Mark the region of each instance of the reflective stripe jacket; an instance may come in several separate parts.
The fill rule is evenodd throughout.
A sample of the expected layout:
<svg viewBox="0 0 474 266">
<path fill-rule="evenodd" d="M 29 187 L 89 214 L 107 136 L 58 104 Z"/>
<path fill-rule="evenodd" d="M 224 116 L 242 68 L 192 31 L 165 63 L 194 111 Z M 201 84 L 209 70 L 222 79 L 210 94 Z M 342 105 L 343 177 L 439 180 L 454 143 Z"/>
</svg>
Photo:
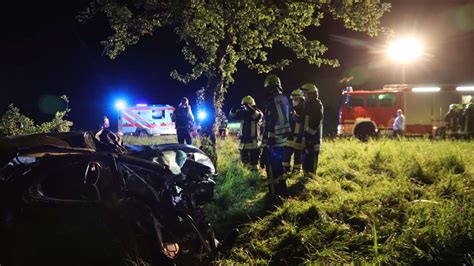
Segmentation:
<svg viewBox="0 0 474 266">
<path fill-rule="evenodd" d="M 289 113 L 290 105 L 288 99 L 284 94 L 279 93 L 267 98 L 265 110 L 265 126 L 263 138 L 264 144 L 271 147 L 283 147 L 287 146 L 288 138 L 291 134 L 289 119 Z"/>
<path fill-rule="evenodd" d="M 303 113 L 304 109 L 304 103 L 301 104 L 293 107 L 293 109 L 290 113 L 290 118 L 291 134 L 288 140 L 288 146 L 292 147 L 298 150 L 302 150 L 304 149 L 303 138 L 303 132 L 304 134 L 303 127 L 304 117 Z"/>
<path fill-rule="evenodd" d="M 175 126 L 177 129 L 180 128 L 191 128 L 194 124 L 194 117 L 192 113 L 191 108 L 188 106 L 183 106 L 180 104 L 175 110 L 172 117 L 172 121 L 175 122 Z"/>
<path fill-rule="evenodd" d="M 448 128 L 451 130 L 457 130 L 459 123 L 461 119 L 461 114 L 459 111 L 452 109 L 453 110 L 449 110 L 449 112 L 445 115 L 444 119 L 446 123 Z"/>
<path fill-rule="evenodd" d="M 250 108 L 245 106 L 242 106 L 238 108 L 231 108 L 230 115 L 232 118 L 240 120 L 240 132 L 241 132 L 239 140 L 239 150 L 255 149 L 259 148 L 259 140 L 260 130 L 259 130 L 263 114 L 258 108 L 254 107 Z"/>
<path fill-rule="evenodd" d="M 304 111 L 304 140 L 306 147 L 312 146 L 318 151 L 320 147 L 322 136 L 322 123 L 324 108 L 320 100 L 316 98 L 311 99 L 306 99 Z"/>
</svg>

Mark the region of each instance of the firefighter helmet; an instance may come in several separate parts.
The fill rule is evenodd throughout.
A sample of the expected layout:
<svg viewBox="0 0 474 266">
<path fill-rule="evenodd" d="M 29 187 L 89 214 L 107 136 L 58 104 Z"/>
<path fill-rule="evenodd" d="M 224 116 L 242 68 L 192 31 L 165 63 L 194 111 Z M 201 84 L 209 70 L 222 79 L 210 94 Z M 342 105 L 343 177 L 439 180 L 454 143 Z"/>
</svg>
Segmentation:
<svg viewBox="0 0 474 266">
<path fill-rule="evenodd" d="M 256 103 L 253 97 L 249 95 L 248 95 L 244 97 L 243 97 L 241 102 L 242 106 L 244 104 L 248 104 L 252 106 L 255 106 L 256 104 Z"/>
<path fill-rule="evenodd" d="M 318 92 L 318 91 L 317 87 L 313 84 L 309 83 L 304 84 L 301 88 L 301 90 L 304 92 Z"/>
<path fill-rule="evenodd" d="M 456 104 L 450 104 L 449 106 L 449 110 L 452 110 L 456 109 Z"/>
<path fill-rule="evenodd" d="M 269 74 L 271 75 L 267 76 L 264 82 L 264 86 L 265 88 L 270 86 L 274 86 L 281 87 L 281 82 L 279 77 L 273 74 Z"/>
<path fill-rule="evenodd" d="M 303 98 L 304 96 L 303 92 L 299 89 L 296 89 L 292 91 L 290 95 L 290 98 L 293 99 L 299 98 Z"/>
</svg>

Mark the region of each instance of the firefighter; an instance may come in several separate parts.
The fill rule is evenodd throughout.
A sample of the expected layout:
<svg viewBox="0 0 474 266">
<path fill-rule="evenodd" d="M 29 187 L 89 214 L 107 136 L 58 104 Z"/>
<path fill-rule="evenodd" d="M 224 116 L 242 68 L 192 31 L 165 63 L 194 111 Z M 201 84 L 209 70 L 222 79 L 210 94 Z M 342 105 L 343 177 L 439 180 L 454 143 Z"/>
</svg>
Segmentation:
<svg viewBox="0 0 474 266">
<path fill-rule="evenodd" d="M 259 126 L 263 117 L 263 113 L 256 106 L 255 100 L 250 96 L 244 96 L 239 107 L 234 106 L 230 112 L 230 117 L 240 120 L 240 131 L 239 144 L 240 156 L 243 163 L 249 166 L 252 171 L 258 171 L 258 165 L 260 152 L 259 133 Z"/>
<path fill-rule="evenodd" d="M 460 134 L 465 137 L 472 137 L 474 133 L 474 103 L 470 103 L 465 106 L 465 107 L 462 113 L 462 122 L 460 126 Z"/>
<path fill-rule="evenodd" d="M 224 113 L 222 111 L 221 114 L 219 118 L 219 126 L 218 130 L 220 138 L 224 140 L 225 140 L 228 134 L 228 120 Z"/>
<path fill-rule="evenodd" d="M 189 104 L 189 100 L 185 97 L 183 97 L 181 102 L 174 112 L 172 116 L 172 121 L 175 122 L 175 125 L 177 132 L 178 143 L 192 145 L 191 131 L 194 125 L 194 117 L 192 113 L 191 108 Z"/>
<path fill-rule="evenodd" d="M 445 115 L 444 119 L 446 123 L 446 129 L 447 127 L 446 134 L 449 136 L 455 136 L 458 130 L 459 124 L 461 118 L 461 114 L 458 109 L 456 105 L 457 104 L 450 104 L 449 106 L 449 110 Z"/>
<path fill-rule="evenodd" d="M 398 109 L 396 115 L 397 113 L 397 117 L 394 119 L 393 126 L 393 137 L 395 138 L 399 136 L 401 137 L 404 136 L 405 128 L 405 116 L 403 115 L 403 111 L 400 109 Z"/>
<path fill-rule="evenodd" d="M 265 79 L 264 86 L 266 100 L 264 113 L 265 122 L 263 138 L 264 146 L 264 154 L 263 158 L 267 174 L 270 195 L 286 196 L 287 188 L 286 181 L 284 177 L 284 169 L 283 165 L 284 159 L 284 154 L 287 146 L 288 138 L 291 133 L 289 121 L 289 113 L 290 105 L 288 99 L 283 93 L 280 79 L 275 75 L 271 74 Z"/>
<path fill-rule="evenodd" d="M 308 83 L 301 87 L 305 97 L 305 105 L 303 115 L 303 127 L 304 131 L 303 135 L 304 139 L 303 170 L 306 178 L 311 176 L 309 175 L 316 175 L 319 154 L 322 137 L 322 124 L 324 112 L 324 108 L 322 103 L 319 99 L 319 95 L 317 87 L 314 84 Z"/>
<path fill-rule="evenodd" d="M 293 172 L 299 173 L 302 169 L 302 150 L 304 149 L 303 140 L 303 123 L 302 116 L 304 109 L 304 101 L 305 101 L 303 92 L 299 89 L 297 89 L 292 91 L 290 97 L 292 101 L 292 109 L 289 116 L 290 120 L 291 134 L 288 140 L 288 145 L 285 156 L 285 160 L 283 164 L 285 172 L 289 172 L 291 164 L 291 158 L 293 155 Z"/>
</svg>

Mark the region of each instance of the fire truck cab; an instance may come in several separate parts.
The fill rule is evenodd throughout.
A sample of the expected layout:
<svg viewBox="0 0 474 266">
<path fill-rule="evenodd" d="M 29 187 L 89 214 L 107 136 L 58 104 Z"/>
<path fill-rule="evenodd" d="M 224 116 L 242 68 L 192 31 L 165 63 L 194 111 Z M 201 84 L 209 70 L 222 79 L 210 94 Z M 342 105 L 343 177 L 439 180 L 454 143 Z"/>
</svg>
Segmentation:
<svg viewBox="0 0 474 266">
<path fill-rule="evenodd" d="M 342 103 L 339 114 L 339 120 L 337 132 L 339 136 L 353 136 L 363 139 L 379 135 L 391 135 L 393 122 L 396 116 L 396 110 L 402 109 L 406 118 L 405 125 L 405 134 L 413 136 L 434 135 L 438 133 L 440 128 L 444 127 L 444 116 L 449 109 L 449 105 L 455 103 L 468 103 L 473 101 L 474 90 L 459 89 L 455 86 L 420 86 L 404 84 L 397 84 L 393 85 L 385 85 L 382 90 L 361 90 L 353 91 L 351 87 L 344 89 L 342 93 Z"/>
<path fill-rule="evenodd" d="M 154 105 L 138 104 L 134 106 L 127 107 L 119 112 L 119 121 L 118 119 L 119 130 L 124 134 L 131 135 L 146 136 L 172 134 L 176 134 L 175 126 L 172 117 L 175 108 L 169 105 Z"/>
</svg>

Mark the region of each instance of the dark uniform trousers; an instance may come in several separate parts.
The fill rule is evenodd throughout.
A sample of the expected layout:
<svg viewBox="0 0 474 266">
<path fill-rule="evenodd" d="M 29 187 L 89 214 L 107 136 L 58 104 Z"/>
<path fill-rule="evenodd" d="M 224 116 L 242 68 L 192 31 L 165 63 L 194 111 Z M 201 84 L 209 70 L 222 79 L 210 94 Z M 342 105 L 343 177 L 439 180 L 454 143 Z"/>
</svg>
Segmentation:
<svg viewBox="0 0 474 266">
<path fill-rule="evenodd" d="M 178 143 L 183 144 L 193 145 L 192 144 L 192 140 L 190 132 L 191 131 L 187 128 L 177 128 L 177 133 Z"/>
<path fill-rule="evenodd" d="M 268 181 L 269 190 L 272 195 L 286 196 L 287 192 L 287 186 L 286 181 L 284 177 L 284 168 L 282 164 L 284 160 L 285 153 L 286 147 L 274 147 L 268 150 L 268 154 L 266 157 L 266 169 Z"/>
<path fill-rule="evenodd" d="M 290 115 L 291 119 L 290 123 L 291 129 L 291 134 L 289 138 L 288 137 L 288 142 L 286 150 L 285 159 L 283 163 L 284 169 L 285 167 L 285 172 L 289 172 L 291 169 L 291 160 L 293 155 L 293 171 L 297 172 L 301 171 L 302 167 L 302 152 L 304 148 L 303 139 L 303 135 L 304 133 L 301 118 L 301 114 L 303 113 L 303 109 L 301 105 L 300 106 L 296 106 Z"/>
<path fill-rule="evenodd" d="M 302 169 L 302 165 L 303 151 L 299 149 L 297 149 L 291 146 L 286 146 L 285 149 L 284 161 L 282 164 L 284 168 L 285 173 L 289 172 L 291 169 L 291 159 L 293 156 L 293 170 L 297 172 L 301 170 Z"/>
<path fill-rule="evenodd" d="M 249 165 L 251 170 L 256 171 L 258 170 L 258 166 L 260 151 L 260 149 L 243 149 L 241 150 L 240 151 L 240 158 L 243 163 Z"/>
<path fill-rule="evenodd" d="M 316 175 L 319 154 L 321 142 L 322 134 L 322 121 L 324 109 L 319 99 L 309 99 L 305 107 L 304 130 L 305 134 L 304 141 L 305 145 L 303 157 L 303 168 L 305 175 L 311 174 Z"/>
<path fill-rule="evenodd" d="M 319 150 L 315 150 L 315 148 L 313 147 L 306 147 L 303 156 L 303 169 L 305 173 L 316 174 L 318 162 L 319 152 Z"/>
<path fill-rule="evenodd" d="M 300 171 L 302 168 L 302 157 L 303 155 L 301 150 L 293 149 L 293 170 L 298 171 Z"/>
</svg>

